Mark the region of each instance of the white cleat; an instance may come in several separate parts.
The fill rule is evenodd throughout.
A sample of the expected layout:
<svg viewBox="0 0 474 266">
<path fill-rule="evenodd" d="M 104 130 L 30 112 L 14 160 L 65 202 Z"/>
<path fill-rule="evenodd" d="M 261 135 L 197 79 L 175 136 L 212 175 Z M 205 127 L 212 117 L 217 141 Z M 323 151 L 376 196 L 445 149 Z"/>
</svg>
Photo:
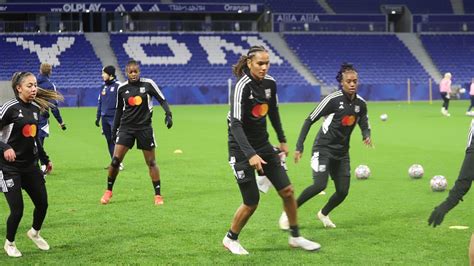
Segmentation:
<svg viewBox="0 0 474 266">
<path fill-rule="evenodd" d="M 294 248 L 301 248 L 308 251 L 316 251 L 320 249 L 321 247 L 322 246 L 318 243 L 308 240 L 301 236 L 297 237 L 294 237 L 290 236 L 289 239 L 289 245 Z"/>
<path fill-rule="evenodd" d="M 281 230 L 289 230 L 289 222 L 286 212 L 282 212 L 282 214 L 279 219 L 279 226 Z"/>
<path fill-rule="evenodd" d="M 336 225 L 330 220 L 329 216 L 326 216 L 322 214 L 321 209 L 317 214 L 317 218 L 323 223 L 324 227 L 329 228 L 336 228 Z"/>
<path fill-rule="evenodd" d="M 5 242 L 4 249 L 6 252 L 8 256 L 13 257 L 20 257 L 22 256 L 21 252 L 17 249 L 15 242 L 11 242 L 7 240 Z"/>
<path fill-rule="evenodd" d="M 225 248 L 229 250 L 232 253 L 238 255 L 247 255 L 250 253 L 247 251 L 243 248 L 238 240 L 233 240 L 227 237 L 227 235 L 226 235 L 223 240 L 222 242 Z"/>
<path fill-rule="evenodd" d="M 45 251 L 50 249 L 50 247 L 48 243 L 41 237 L 39 233 L 41 231 L 37 231 L 32 228 L 27 232 L 27 235 L 35 244 L 38 248 Z"/>
</svg>

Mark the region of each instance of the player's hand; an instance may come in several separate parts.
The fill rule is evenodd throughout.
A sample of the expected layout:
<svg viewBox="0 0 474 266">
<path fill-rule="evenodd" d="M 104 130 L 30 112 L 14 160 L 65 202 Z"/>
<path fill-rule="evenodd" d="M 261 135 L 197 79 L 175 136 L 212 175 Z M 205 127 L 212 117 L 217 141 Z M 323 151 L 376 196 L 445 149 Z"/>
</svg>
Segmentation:
<svg viewBox="0 0 474 266">
<path fill-rule="evenodd" d="M 46 166 L 46 168 L 44 172 L 44 174 L 48 174 L 52 172 L 53 166 L 52 162 L 50 161 L 49 161 Z"/>
<path fill-rule="evenodd" d="M 168 113 L 166 113 L 165 120 L 165 124 L 169 130 L 171 128 L 173 124 L 172 117 L 172 113 L 170 112 Z"/>
<path fill-rule="evenodd" d="M 368 147 L 372 148 L 374 147 L 370 137 L 365 138 L 363 141 L 365 146 L 366 145 Z"/>
<path fill-rule="evenodd" d="M 4 156 L 5 160 L 7 160 L 9 162 L 14 162 L 16 158 L 16 154 L 14 150 L 11 148 L 4 151 Z"/>
<path fill-rule="evenodd" d="M 100 127 L 100 118 L 98 119 L 96 119 L 95 123 L 96 127 Z"/>
<path fill-rule="evenodd" d="M 262 165 L 265 164 L 267 164 L 267 162 L 262 159 L 259 155 L 256 154 L 249 159 L 249 164 L 250 164 L 252 168 L 256 169 L 259 174 L 263 174 L 264 173 Z"/>
<path fill-rule="evenodd" d="M 280 152 L 284 152 L 286 157 L 287 155 L 288 157 L 289 149 L 287 143 L 283 142 L 281 142 L 279 147 L 280 151 Z"/>
<path fill-rule="evenodd" d="M 67 128 L 66 125 L 67 124 L 63 123 L 61 125 L 60 123 L 60 127 L 64 132 Z"/>
<path fill-rule="evenodd" d="M 294 162 L 297 163 L 301 160 L 302 156 L 302 152 L 300 151 L 295 151 L 294 158 Z"/>
<path fill-rule="evenodd" d="M 435 207 L 428 220 L 429 227 L 430 226 L 432 225 L 434 228 L 442 223 L 447 212 L 447 210 L 440 205 L 441 206 Z"/>
</svg>

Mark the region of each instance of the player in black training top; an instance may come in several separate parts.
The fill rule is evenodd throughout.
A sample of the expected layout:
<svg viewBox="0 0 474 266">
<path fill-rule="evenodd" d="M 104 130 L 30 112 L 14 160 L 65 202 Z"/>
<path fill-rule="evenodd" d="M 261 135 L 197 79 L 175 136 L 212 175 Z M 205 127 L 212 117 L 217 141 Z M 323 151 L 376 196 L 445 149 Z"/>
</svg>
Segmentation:
<svg viewBox="0 0 474 266">
<path fill-rule="evenodd" d="M 233 68 L 234 73 L 239 79 L 231 92 L 230 105 L 230 111 L 228 115 L 228 138 L 229 162 L 232 168 L 243 199 L 243 204 L 237 209 L 230 228 L 223 240 L 223 244 L 232 254 L 245 255 L 249 253 L 239 244 L 238 235 L 257 208 L 259 200 L 259 193 L 256 182 L 255 170 L 265 174 L 274 185 L 283 201 L 285 210 L 289 213 L 291 233 L 289 244 L 294 247 L 300 247 L 306 250 L 319 250 L 320 244 L 308 240 L 300 236 L 297 223 L 296 206 L 293 189 L 286 172 L 280 162 L 279 151 L 270 144 L 266 127 L 267 114 L 280 141 L 279 150 L 288 153 L 288 148 L 280 120 L 277 98 L 276 83 L 274 79 L 267 74 L 270 62 L 269 53 L 261 46 L 252 46 L 246 56 L 242 56 L 238 62 Z"/>
<path fill-rule="evenodd" d="M 445 215 L 459 203 L 462 199 L 465 194 L 470 190 L 474 177 L 474 120 L 472 120 L 470 130 L 468 137 L 467 147 L 465 153 L 465 157 L 458 177 L 453 187 L 450 191 L 448 197 L 439 205 L 434 209 L 430 216 L 428 221 L 429 225 L 433 225 L 435 227 L 441 224 L 443 220 Z"/>
<path fill-rule="evenodd" d="M 295 157 L 295 164 L 301 159 L 304 149 L 303 144 L 310 129 L 313 124 L 322 117 L 324 117 L 324 121 L 317 135 L 312 148 L 311 168 L 314 183 L 305 189 L 301 194 L 297 200 L 298 207 L 325 189 L 327 185 L 329 175 L 331 175 L 335 185 L 336 190 L 327 203 L 317 214 L 318 218 L 323 222 L 324 226 L 332 228 L 336 227 L 334 223 L 330 220 L 328 214 L 344 200 L 348 194 L 350 183 L 350 170 L 349 147 L 351 134 L 356 124 L 361 128 L 363 141 L 367 146 L 371 146 L 370 130 L 367 113 L 367 106 L 365 100 L 357 94 L 358 82 L 358 75 L 356 70 L 351 64 L 343 64 L 336 78 L 342 89 L 330 94 L 322 100 L 306 119 L 301 130 L 296 146 Z M 288 220 L 284 211 L 279 222 L 282 229 L 288 229 Z"/>
<path fill-rule="evenodd" d="M 123 160 L 125 155 L 134 145 L 135 139 L 137 143 L 137 148 L 142 150 L 149 170 L 155 192 L 154 201 L 156 205 L 163 205 L 163 200 L 161 193 L 160 174 L 155 159 L 155 140 L 152 125 L 153 97 L 158 100 L 165 112 L 165 123 L 168 128 L 172 128 L 172 114 L 163 94 L 153 80 L 144 78 L 140 78 L 140 68 L 138 62 L 131 60 L 126 64 L 126 73 L 129 80 L 119 86 L 117 94 L 117 106 L 112 130 L 113 138 L 116 144 L 114 150 L 112 161 L 108 171 L 108 180 L 107 189 L 100 200 L 102 204 L 106 204 L 111 200 L 113 186 L 119 171 L 120 164 Z"/>
<path fill-rule="evenodd" d="M 10 209 L 10 213 L 7 219 L 6 228 L 7 233 L 4 248 L 9 257 L 18 257 L 22 256 L 15 243 L 15 236 L 21 219 L 23 215 L 24 204 L 22 194 L 22 188 L 28 193 L 34 205 L 32 228 L 27 232 L 27 236 L 42 250 L 49 250 L 49 245 L 40 235 L 40 230 L 46 215 L 48 204 L 47 194 L 43 173 L 39 168 L 38 159 L 47 167 L 45 173 L 49 173 L 52 169 L 52 164 L 42 146 L 39 136 L 38 120 L 40 116 L 40 112 L 51 106 L 50 102 L 62 99 L 61 95 L 54 91 L 38 89 L 36 77 L 31 72 L 16 72 L 12 78 L 12 88 L 16 97 L 8 101 L 0 107 L 0 146 L 3 156 L 0 156 L 0 188 L 4 194 Z"/>
</svg>

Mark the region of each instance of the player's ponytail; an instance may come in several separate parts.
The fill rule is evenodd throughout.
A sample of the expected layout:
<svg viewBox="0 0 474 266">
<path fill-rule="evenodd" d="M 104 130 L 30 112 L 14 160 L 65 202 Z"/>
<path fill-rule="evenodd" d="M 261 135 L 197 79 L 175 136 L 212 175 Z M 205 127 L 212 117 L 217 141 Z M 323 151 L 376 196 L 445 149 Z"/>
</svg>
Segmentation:
<svg viewBox="0 0 474 266">
<path fill-rule="evenodd" d="M 252 59 L 258 51 L 259 52 L 267 52 L 267 51 L 264 47 L 260 45 L 261 46 L 252 46 L 249 50 L 247 54 L 248 55 L 243 55 L 241 56 L 236 64 L 232 66 L 232 70 L 234 75 L 238 78 L 242 77 L 244 74 L 244 69 L 248 68 L 247 65 L 247 60 Z"/>
<path fill-rule="evenodd" d="M 59 92 L 52 90 L 48 90 L 42 89 L 38 87 L 36 96 L 34 102 L 40 107 L 41 111 L 43 111 L 50 107 L 54 106 L 53 102 L 60 101 L 64 100 L 63 96 Z M 16 97 L 20 97 L 17 88 L 23 81 L 26 77 L 35 75 L 30 72 L 15 72 L 12 77 L 11 82 L 13 91 Z"/>
</svg>

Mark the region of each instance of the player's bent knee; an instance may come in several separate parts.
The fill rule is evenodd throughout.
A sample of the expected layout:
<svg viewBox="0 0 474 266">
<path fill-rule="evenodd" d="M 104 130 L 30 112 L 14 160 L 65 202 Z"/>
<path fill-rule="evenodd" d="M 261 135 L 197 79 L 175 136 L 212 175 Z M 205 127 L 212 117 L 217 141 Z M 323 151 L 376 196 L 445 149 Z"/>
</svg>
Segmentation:
<svg viewBox="0 0 474 266">
<path fill-rule="evenodd" d="M 147 160 L 147 165 L 150 167 L 155 167 L 156 165 L 156 161 L 154 160 L 149 160 L 148 162 Z"/>
<path fill-rule="evenodd" d="M 285 198 L 292 197 L 294 194 L 294 189 L 292 185 L 288 185 L 288 186 L 284 188 L 281 190 L 280 191 L 280 195 Z"/>
<path fill-rule="evenodd" d="M 116 169 L 118 169 L 120 165 L 121 162 L 119 158 L 114 156 L 112 159 L 111 166 Z"/>
<path fill-rule="evenodd" d="M 245 208 L 246 206 L 247 211 L 251 212 L 249 213 L 254 213 L 256 210 L 258 206 L 258 202 L 254 204 L 250 204 L 244 203 Z"/>
</svg>

